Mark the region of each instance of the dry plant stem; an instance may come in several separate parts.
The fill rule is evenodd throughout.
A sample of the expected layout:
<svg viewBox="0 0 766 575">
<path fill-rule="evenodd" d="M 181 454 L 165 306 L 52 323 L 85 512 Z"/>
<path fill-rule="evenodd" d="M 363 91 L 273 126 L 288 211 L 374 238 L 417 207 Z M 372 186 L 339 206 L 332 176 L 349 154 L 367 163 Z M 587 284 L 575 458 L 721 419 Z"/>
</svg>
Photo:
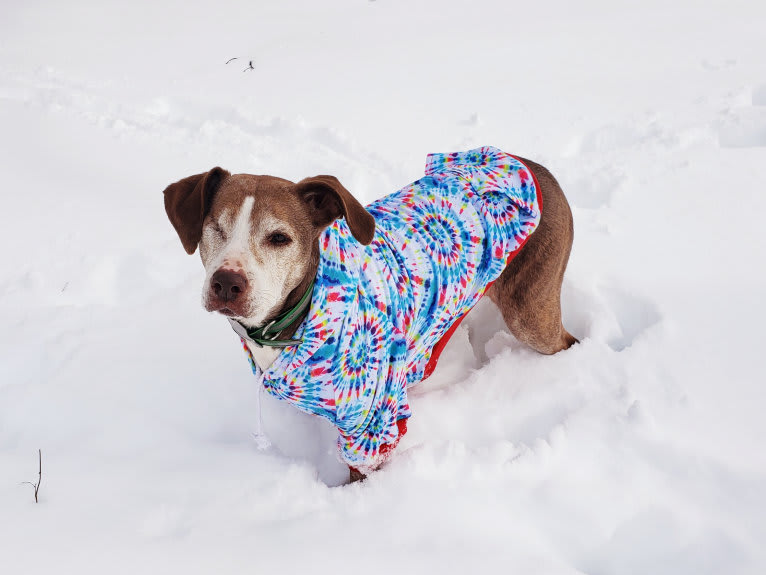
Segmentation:
<svg viewBox="0 0 766 575">
<path fill-rule="evenodd" d="M 35 502 L 37 503 L 39 502 L 38 497 L 39 490 L 41 483 L 42 474 L 41 453 L 41 449 L 38 449 L 39 464 L 38 481 L 36 484 L 29 482 L 22 482 L 33 486 L 34 490 Z"/>
<path fill-rule="evenodd" d="M 42 474 L 41 453 L 41 449 L 38 449 L 39 463 L 39 467 L 38 482 L 36 486 L 35 487 L 35 500 L 37 504 L 38 502 L 38 494 L 41 483 Z"/>
</svg>

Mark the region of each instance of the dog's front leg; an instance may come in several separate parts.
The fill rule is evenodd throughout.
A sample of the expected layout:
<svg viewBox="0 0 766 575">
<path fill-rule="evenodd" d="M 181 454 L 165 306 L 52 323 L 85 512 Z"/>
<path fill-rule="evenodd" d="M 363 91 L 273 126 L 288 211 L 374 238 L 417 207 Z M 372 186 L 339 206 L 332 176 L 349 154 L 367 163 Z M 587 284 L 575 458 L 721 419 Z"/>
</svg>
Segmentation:
<svg viewBox="0 0 766 575">
<path fill-rule="evenodd" d="M 364 480 L 367 476 L 361 472 L 353 467 L 349 467 L 350 473 L 350 479 L 349 483 L 352 483 Z"/>
</svg>

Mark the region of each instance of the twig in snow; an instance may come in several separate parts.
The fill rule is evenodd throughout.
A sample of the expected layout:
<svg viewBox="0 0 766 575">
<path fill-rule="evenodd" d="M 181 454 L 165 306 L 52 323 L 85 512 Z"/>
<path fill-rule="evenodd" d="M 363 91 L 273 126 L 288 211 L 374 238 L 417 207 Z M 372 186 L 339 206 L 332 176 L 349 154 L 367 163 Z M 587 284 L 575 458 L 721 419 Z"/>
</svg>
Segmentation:
<svg viewBox="0 0 766 575">
<path fill-rule="evenodd" d="M 237 57 L 235 57 L 230 59 L 225 63 L 227 64 L 239 58 Z"/>
<path fill-rule="evenodd" d="M 242 71 L 245 72 L 249 70 L 254 70 L 253 62 L 254 61 L 250 60 L 248 66 Z"/>
<path fill-rule="evenodd" d="M 34 489 L 35 502 L 38 503 L 38 494 L 41 483 L 42 472 L 41 457 L 41 451 L 42 450 L 38 449 L 39 463 L 39 476 L 37 484 L 27 481 L 22 483 L 32 485 Z"/>
</svg>

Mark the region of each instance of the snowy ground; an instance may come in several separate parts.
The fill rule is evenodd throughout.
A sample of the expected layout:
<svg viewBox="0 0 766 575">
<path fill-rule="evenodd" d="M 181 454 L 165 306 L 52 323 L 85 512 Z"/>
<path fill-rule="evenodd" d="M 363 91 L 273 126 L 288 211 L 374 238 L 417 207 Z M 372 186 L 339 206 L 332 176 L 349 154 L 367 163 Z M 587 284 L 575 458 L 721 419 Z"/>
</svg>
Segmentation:
<svg viewBox="0 0 766 575">
<path fill-rule="evenodd" d="M 764 573 L 766 569 L 766 439 L 763 342 L 766 245 L 761 230 L 766 211 L 766 9 L 754 1 L 555 1 L 543 3 L 363 0 L 128 3 L 94 1 L 4 3 L 0 20 L 0 246 L 0 571 L 4 573 L 290 573 L 357 572 L 617 574 Z M 263 422 L 276 444 L 260 450 L 254 441 L 256 384 L 225 320 L 204 313 L 199 304 L 202 269 L 197 257 L 187 257 L 164 214 L 161 192 L 171 181 L 215 167 L 294 178 L 333 172 L 362 200 L 376 199 L 419 177 L 427 152 L 460 150 L 486 143 L 537 160 L 555 172 L 573 205 L 576 237 L 563 297 L 565 324 L 583 343 L 554 357 L 539 356 L 512 339 L 488 302 L 459 330 L 432 379 L 412 392 L 411 430 L 389 464 L 363 484 L 335 488 L 337 470 L 327 463 L 327 437 L 313 423 L 265 402 Z M 37 448 L 43 450 L 43 482 L 37 506 L 27 482 L 37 480 Z M 256 70 L 241 72 L 250 58 Z"/>
</svg>

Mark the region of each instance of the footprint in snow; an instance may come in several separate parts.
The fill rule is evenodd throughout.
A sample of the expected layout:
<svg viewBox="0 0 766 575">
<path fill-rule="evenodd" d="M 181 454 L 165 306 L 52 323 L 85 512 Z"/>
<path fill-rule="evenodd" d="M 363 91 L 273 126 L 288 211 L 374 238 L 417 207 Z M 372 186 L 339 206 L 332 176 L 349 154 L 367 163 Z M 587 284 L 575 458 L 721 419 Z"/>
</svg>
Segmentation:
<svg viewBox="0 0 766 575">
<path fill-rule="evenodd" d="M 609 347 L 618 352 L 630 347 L 642 334 L 661 320 L 660 312 L 654 303 L 647 299 L 631 293 L 622 287 L 612 286 L 598 286 L 588 291 L 571 286 L 565 282 L 562 295 L 563 323 L 579 339 L 587 338 L 606 343 Z"/>
</svg>

